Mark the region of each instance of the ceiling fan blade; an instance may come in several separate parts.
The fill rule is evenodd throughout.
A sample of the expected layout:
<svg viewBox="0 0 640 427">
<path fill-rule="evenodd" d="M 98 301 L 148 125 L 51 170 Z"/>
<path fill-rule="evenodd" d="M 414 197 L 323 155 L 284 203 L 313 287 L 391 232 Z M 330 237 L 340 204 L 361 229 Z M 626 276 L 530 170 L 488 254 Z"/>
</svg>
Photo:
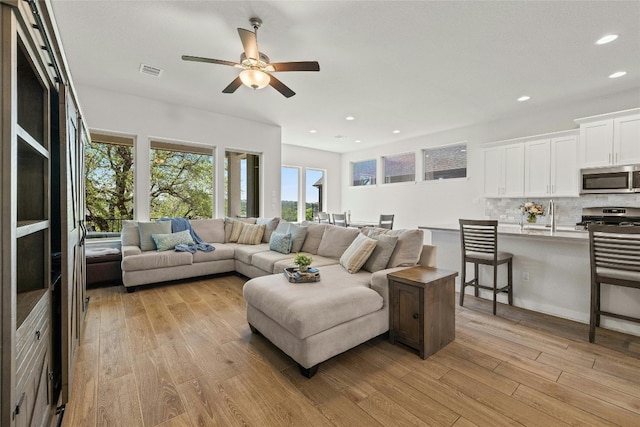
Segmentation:
<svg viewBox="0 0 640 427">
<path fill-rule="evenodd" d="M 241 67 L 241 65 L 237 63 L 230 61 L 221 60 L 201 57 L 192 56 L 186 55 L 182 55 L 182 59 L 186 61 L 191 61 L 209 63 L 224 65 L 232 66 Z"/>
<path fill-rule="evenodd" d="M 268 64 L 273 67 L 275 72 L 294 71 L 320 71 L 320 67 L 318 61 L 303 61 L 299 62 L 286 62 L 272 63 Z"/>
<path fill-rule="evenodd" d="M 259 61 L 259 54 L 256 35 L 254 32 L 241 28 L 237 28 L 238 32 L 242 42 L 246 58 L 251 58 Z"/>
<path fill-rule="evenodd" d="M 295 95 L 295 92 L 272 75 L 270 75 L 270 85 L 284 96 L 287 98 L 289 98 Z"/>
<path fill-rule="evenodd" d="M 221 92 L 226 93 L 234 93 L 242 84 L 242 82 L 239 76 L 238 76 Z"/>
</svg>

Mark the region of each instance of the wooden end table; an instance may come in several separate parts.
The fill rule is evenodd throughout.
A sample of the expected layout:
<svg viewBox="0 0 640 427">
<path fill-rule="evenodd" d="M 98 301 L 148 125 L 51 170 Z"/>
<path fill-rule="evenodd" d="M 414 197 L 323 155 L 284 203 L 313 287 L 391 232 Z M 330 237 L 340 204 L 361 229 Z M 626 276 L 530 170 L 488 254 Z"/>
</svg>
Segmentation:
<svg viewBox="0 0 640 427">
<path fill-rule="evenodd" d="M 388 274 L 390 307 L 389 314 L 390 329 L 389 334 L 391 343 L 400 342 L 419 351 L 420 357 L 424 359 L 435 353 L 455 339 L 455 278 L 458 272 L 441 269 L 417 266 Z"/>
</svg>

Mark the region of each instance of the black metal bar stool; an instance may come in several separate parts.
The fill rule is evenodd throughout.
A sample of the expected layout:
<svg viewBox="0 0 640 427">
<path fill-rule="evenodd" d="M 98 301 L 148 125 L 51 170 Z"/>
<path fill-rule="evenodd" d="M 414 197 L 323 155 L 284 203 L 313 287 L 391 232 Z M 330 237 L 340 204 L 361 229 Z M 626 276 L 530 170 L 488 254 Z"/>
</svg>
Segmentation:
<svg viewBox="0 0 640 427">
<path fill-rule="evenodd" d="M 613 285 L 640 289 L 640 226 L 596 225 L 589 225 L 590 256 L 591 274 L 591 302 L 589 332 L 589 342 L 595 342 L 595 330 L 600 324 L 600 316 L 607 316 L 634 322 L 640 323 L 640 318 L 631 317 L 601 310 L 600 304 L 601 290 L 601 284 Z"/>
<path fill-rule="evenodd" d="M 463 306 L 465 290 L 466 286 L 473 286 L 475 290 L 475 296 L 479 297 L 479 288 L 493 291 L 493 314 L 496 315 L 497 294 L 501 292 L 507 292 L 509 305 L 513 305 L 513 269 L 512 264 L 513 254 L 505 252 L 499 252 L 497 242 L 497 220 L 469 220 L 459 219 L 460 226 L 461 246 L 462 264 L 460 298 L 459 305 Z M 493 267 L 493 286 L 479 285 L 479 265 L 488 265 Z M 497 281 L 497 267 L 507 262 L 508 274 L 508 280 L 507 285 L 498 288 Z M 467 282 L 466 269 L 466 263 L 473 263 L 475 277 Z"/>
</svg>

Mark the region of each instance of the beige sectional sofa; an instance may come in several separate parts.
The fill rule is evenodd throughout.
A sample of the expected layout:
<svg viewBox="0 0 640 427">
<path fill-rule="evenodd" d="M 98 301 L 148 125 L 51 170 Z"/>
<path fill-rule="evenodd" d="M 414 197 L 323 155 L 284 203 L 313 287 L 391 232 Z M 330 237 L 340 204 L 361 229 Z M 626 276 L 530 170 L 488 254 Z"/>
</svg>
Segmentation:
<svg viewBox="0 0 640 427">
<path fill-rule="evenodd" d="M 261 225 L 264 230 L 261 240 L 248 244 L 237 243 L 239 233 L 234 233 L 234 220 L 228 219 L 190 220 L 192 228 L 202 239 L 216 248 L 210 252 L 142 251 L 138 222 L 128 220 L 123 224 L 122 241 L 122 261 L 123 285 L 131 292 L 136 286 L 185 278 L 235 271 L 252 279 L 244 284 L 243 294 L 247 302 L 247 319 L 253 332 L 259 332 L 291 357 L 299 364 L 302 374 L 309 377 L 316 372 L 319 363 L 388 331 L 389 327 L 389 305 L 387 273 L 416 265 L 435 267 L 435 247 L 423 245 L 423 230 L 385 230 L 375 228 L 353 229 L 324 224 L 305 222 L 299 225 L 287 223 L 276 218 L 241 219 L 250 225 Z M 289 283 L 282 273 L 286 267 L 292 267 L 296 252 L 308 254 L 313 258 L 312 266 L 320 269 L 321 281 L 312 283 Z M 274 239 L 284 234 L 298 236 L 294 245 L 295 252 L 283 253 L 270 249 L 272 233 Z M 367 253 L 360 250 L 366 243 Z"/>
</svg>

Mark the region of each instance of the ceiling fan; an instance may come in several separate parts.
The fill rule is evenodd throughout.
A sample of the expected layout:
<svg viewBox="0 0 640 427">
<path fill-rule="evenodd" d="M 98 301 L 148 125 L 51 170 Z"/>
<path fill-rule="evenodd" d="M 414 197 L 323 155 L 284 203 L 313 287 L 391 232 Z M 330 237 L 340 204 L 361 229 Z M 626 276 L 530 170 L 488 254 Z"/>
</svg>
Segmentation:
<svg viewBox="0 0 640 427">
<path fill-rule="evenodd" d="M 244 49 L 239 63 L 223 60 L 185 55 L 181 58 L 186 61 L 204 62 L 232 66 L 244 70 L 221 92 L 226 93 L 233 93 L 243 84 L 254 89 L 261 89 L 269 85 L 288 98 L 296 93 L 270 73 L 277 72 L 304 71 L 320 71 L 318 61 L 286 62 L 270 63 L 267 55 L 259 52 L 257 42 L 257 31 L 263 20 L 254 17 L 249 20 L 255 31 L 251 31 L 241 28 L 237 28 Z"/>
</svg>

